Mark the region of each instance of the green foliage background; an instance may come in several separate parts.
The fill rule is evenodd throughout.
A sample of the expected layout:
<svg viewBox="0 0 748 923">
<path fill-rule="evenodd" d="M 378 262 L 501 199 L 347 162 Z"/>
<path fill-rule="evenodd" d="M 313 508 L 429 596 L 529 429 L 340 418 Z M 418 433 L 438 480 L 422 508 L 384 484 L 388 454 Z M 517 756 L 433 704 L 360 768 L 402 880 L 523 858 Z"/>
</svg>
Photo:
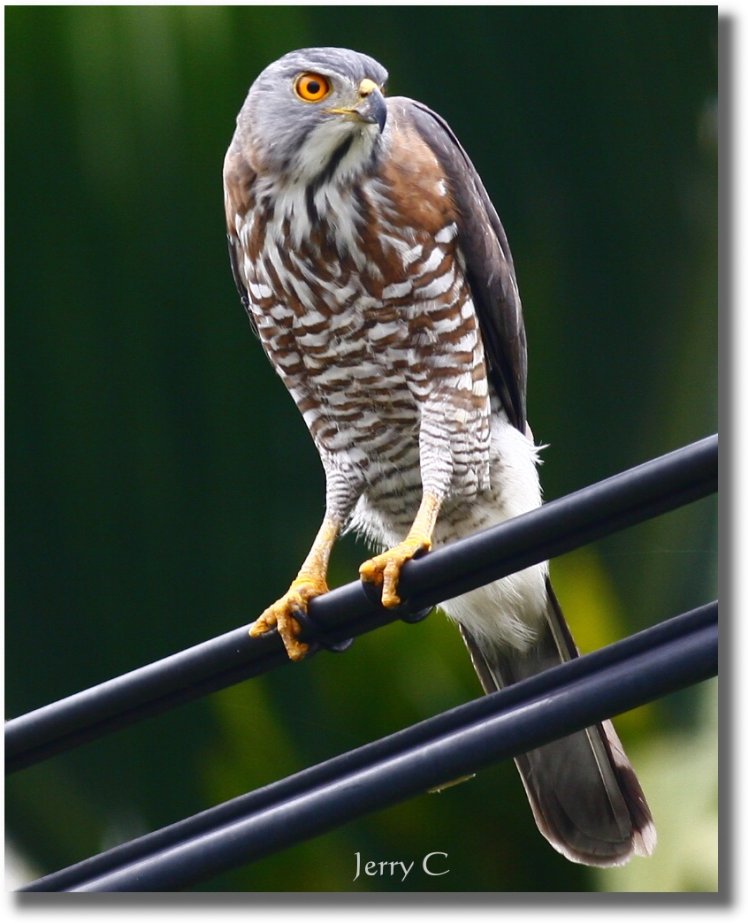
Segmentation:
<svg viewBox="0 0 748 923">
<path fill-rule="evenodd" d="M 291 48 L 333 43 L 369 52 L 390 68 L 390 92 L 422 99 L 446 117 L 475 161 L 508 231 L 518 271 L 530 342 L 530 415 L 536 439 L 550 444 L 542 474 L 548 499 L 716 431 L 717 355 L 716 110 L 717 8 L 417 7 L 6 8 L 6 81 L 7 709 L 11 717 L 245 623 L 284 590 L 308 547 L 322 513 L 323 480 L 317 455 L 297 413 L 250 331 L 230 279 L 222 216 L 221 161 L 247 88 L 261 67 Z M 12 843 L 36 873 L 47 872 L 479 695 L 456 630 L 438 613 L 419 626 L 394 625 L 362 639 L 343 657 L 324 654 L 174 711 L 13 776 L 7 785 L 7 824 Z M 601 874 L 566 863 L 539 838 L 512 765 L 498 766 L 440 795 L 425 795 L 205 884 L 204 889 L 252 891 L 462 891 L 713 890 L 716 886 L 716 704 L 713 683 L 619 718 L 619 728 L 648 792 L 661 834 L 656 856 Z M 590 649 L 716 596 L 716 502 L 710 499 L 556 561 L 557 588 L 582 648 Z M 353 881 L 355 851 L 371 859 L 419 858 L 434 849 L 449 852 L 449 877 Z M 333 559 L 332 583 L 352 580 L 365 548 L 346 538 Z"/>
</svg>

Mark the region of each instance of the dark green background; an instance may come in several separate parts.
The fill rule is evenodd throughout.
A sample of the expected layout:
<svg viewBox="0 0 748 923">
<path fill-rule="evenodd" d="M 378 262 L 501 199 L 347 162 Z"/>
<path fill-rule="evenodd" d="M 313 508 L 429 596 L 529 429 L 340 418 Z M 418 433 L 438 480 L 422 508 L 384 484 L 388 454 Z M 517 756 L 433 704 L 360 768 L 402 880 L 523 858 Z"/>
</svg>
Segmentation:
<svg viewBox="0 0 748 923">
<path fill-rule="evenodd" d="M 7 710 L 10 717 L 250 621 L 288 585 L 312 538 L 324 506 L 322 469 L 300 417 L 252 335 L 231 282 L 225 245 L 221 179 L 222 159 L 247 88 L 262 67 L 291 48 L 320 44 L 346 45 L 374 55 L 391 71 L 390 92 L 420 98 L 447 118 L 480 171 L 510 237 L 525 308 L 530 354 L 529 414 L 537 441 L 549 442 L 542 475 L 549 499 L 717 430 L 716 8 L 433 8 L 422 7 L 14 8 L 6 9 L 6 626 Z M 361 639 L 343 657 L 325 654 L 182 708 L 11 777 L 7 791 L 7 823 L 12 843 L 37 873 L 56 868 L 474 697 L 478 689 L 455 629 L 438 613 L 419 626 L 394 625 Z M 714 705 L 709 684 L 621 718 L 618 726 L 641 773 L 660 825 L 657 855 L 620 872 L 594 873 L 559 858 L 537 834 L 514 768 L 501 765 L 439 796 L 424 795 L 203 886 L 225 890 L 711 890 L 715 885 Z M 553 569 L 573 630 L 586 650 L 716 596 L 716 501 L 708 500 L 558 560 Z M 449 852 L 451 873 L 443 878 L 352 882 L 355 851 L 373 859 L 419 858 L 434 849 Z M 332 583 L 352 580 L 365 548 L 346 538 L 333 559 Z"/>
</svg>

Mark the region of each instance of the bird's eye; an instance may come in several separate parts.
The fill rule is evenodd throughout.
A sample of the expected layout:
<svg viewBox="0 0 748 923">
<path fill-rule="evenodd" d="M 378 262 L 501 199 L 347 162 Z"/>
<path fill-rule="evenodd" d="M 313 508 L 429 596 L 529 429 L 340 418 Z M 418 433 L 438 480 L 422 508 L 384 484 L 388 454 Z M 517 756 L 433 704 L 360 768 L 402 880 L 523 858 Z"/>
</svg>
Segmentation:
<svg viewBox="0 0 748 923">
<path fill-rule="evenodd" d="M 302 73 L 296 80 L 294 86 L 295 91 L 298 97 L 307 102 L 317 102 L 327 97 L 331 91 L 332 87 L 328 78 L 322 75 L 314 73 Z"/>
</svg>

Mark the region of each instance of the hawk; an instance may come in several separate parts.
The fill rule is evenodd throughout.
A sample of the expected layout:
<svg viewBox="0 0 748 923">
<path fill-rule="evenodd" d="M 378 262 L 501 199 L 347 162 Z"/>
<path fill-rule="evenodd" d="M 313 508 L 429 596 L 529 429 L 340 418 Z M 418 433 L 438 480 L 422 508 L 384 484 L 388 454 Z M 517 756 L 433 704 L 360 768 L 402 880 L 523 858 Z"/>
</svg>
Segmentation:
<svg viewBox="0 0 748 923">
<path fill-rule="evenodd" d="M 526 420 L 526 338 L 513 262 L 503 226 L 472 163 L 445 120 L 421 103 L 405 98 L 385 98 L 386 70 L 369 56 L 342 48 L 316 48 L 293 51 L 267 67 L 256 79 L 241 110 L 224 165 L 225 203 L 231 265 L 240 296 L 267 356 L 299 408 L 320 455 L 326 477 L 326 512 L 308 555 L 288 591 L 251 625 L 253 637 L 277 628 L 291 660 L 301 659 L 307 651 L 295 614 L 304 615 L 310 600 L 327 591 L 326 575 L 332 546 L 342 530 L 356 530 L 380 552 L 360 566 L 361 579 L 380 587 L 383 606 L 396 607 L 401 566 L 416 555 L 539 506 L 538 452 Z M 596 866 L 616 865 L 652 851 L 656 836 L 645 797 L 609 721 L 516 758 L 539 831 L 569 860 Z M 442 604 L 459 626 L 485 692 L 491 692 L 578 655 L 542 563 Z"/>
</svg>

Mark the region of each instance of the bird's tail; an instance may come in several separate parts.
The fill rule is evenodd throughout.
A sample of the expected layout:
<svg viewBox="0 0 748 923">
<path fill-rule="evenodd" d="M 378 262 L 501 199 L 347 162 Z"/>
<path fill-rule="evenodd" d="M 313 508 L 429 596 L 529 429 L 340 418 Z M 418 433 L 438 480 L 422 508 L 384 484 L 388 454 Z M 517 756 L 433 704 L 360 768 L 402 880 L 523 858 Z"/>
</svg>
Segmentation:
<svg viewBox="0 0 748 923">
<path fill-rule="evenodd" d="M 515 758 L 538 828 L 553 847 L 571 861 L 594 866 L 615 866 L 627 862 L 632 855 L 650 855 L 655 847 L 656 835 L 650 812 L 641 788 L 611 722 L 599 724 Z M 489 647 L 485 641 L 480 642 L 460 626 L 478 676 L 486 692 L 492 692 L 575 657 L 578 653 L 550 582 L 546 580 L 547 596 L 545 620 L 541 635 L 527 652 Z"/>
</svg>

